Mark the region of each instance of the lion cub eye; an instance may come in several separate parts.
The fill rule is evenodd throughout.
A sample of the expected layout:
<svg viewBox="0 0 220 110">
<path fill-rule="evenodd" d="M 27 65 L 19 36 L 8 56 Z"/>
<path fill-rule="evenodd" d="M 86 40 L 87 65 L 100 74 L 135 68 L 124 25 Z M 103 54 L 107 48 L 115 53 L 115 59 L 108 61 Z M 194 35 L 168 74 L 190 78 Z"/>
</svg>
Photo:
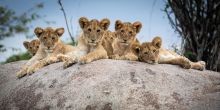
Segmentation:
<svg viewBox="0 0 220 110">
<path fill-rule="evenodd" d="M 121 30 L 122 33 L 124 33 L 124 30 Z"/>
<path fill-rule="evenodd" d="M 55 40 L 55 37 L 52 37 L 52 40 Z"/>
<path fill-rule="evenodd" d="M 97 32 L 99 33 L 100 31 L 98 28 Z"/>
<path fill-rule="evenodd" d="M 43 37 L 43 39 L 46 39 L 46 37 Z"/>
<path fill-rule="evenodd" d="M 39 46 L 36 47 L 39 48 Z"/>
<path fill-rule="evenodd" d="M 91 32 L 91 29 L 89 27 L 88 31 Z"/>
<path fill-rule="evenodd" d="M 157 50 L 153 50 L 154 54 L 156 51 Z"/>
<path fill-rule="evenodd" d="M 129 34 L 132 35 L 132 31 L 129 31 Z"/>
</svg>

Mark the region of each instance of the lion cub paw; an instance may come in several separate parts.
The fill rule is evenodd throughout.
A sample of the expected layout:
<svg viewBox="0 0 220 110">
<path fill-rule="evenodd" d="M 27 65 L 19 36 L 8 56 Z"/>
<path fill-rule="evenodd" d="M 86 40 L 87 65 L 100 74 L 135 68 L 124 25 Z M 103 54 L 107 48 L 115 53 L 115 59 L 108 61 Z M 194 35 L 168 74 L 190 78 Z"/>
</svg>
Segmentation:
<svg viewBox="0 0 220 110">
<path fill-rule="evenodd" d="M 90 63 L 92 60 L 90 58 L 84 57 L 82 57 L 79 59 L 79 63 L 82 64 Z"/>
<path fill-rule="evenodd" d="M 118 55 L 113 55 L 109 57 L 112 59 L 117 60 L 121 60 L 121 57 Z"/>
<path fill-rule="evenodd" d="M 65 61 L 64 60 L 63 68 L 65 69 L 71 66 L 77 62 L 75 59 L 69 59 Z"/>
<path fill-rule="evenodd" d="M 27 74 L 27 70 L 25 69 L 23 69 L 21 70 L 16 73 L 16 77 L 19 78 L 20 78 L 26 75 Z"/>
<path fill-rule="evenodd" d="M 182 67 L 186 69 L 190 69 L 191 68 L 191 64 L 189 59 L 183 57 L 180 59 L 181 65 Z"/>
<path fill-rule="evenodd" d="M 41 69 L 35 66 L 32 66 L 28 68 L 27 73 L 28 75 L 32 75 L 34 73 L 38 70 Z"/>
<path fill-rule="evenodd" d="M 27 74 L 30 75 L 31 75 L 35 72 L 37 71 L 33 68 L 31 67 L 27 70 Z"/>
<path fill-rule="evenodd" d="M 200 65 L 200 66 L 199 70 L 203 71 L 206 67 L 206 63 L 203 61 L 198 61 L 197 63 L 201 64 Z"/>
<path fill-rule="evenodd" d="M 58 62 L 58 59 L 55 57 L 52 57 L 48 58 L 46 62 L 47 62 L 47 65 Z"/>
<path fill-rule="evenodd" d="M 58 61 L 60 61 L 64 62 L 68 60 L 68 57 L 67 56 L 62 54 L 58 54 L 57 57 Z"/>
</svg>

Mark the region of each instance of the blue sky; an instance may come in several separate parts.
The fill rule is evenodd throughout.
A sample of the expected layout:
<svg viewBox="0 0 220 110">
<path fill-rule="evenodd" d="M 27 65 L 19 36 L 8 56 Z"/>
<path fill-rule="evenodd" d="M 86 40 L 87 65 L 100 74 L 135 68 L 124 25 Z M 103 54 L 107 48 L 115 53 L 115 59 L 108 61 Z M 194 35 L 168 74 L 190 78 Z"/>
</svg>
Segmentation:
<svg viewBox="0 0 220 110">
<path fill-rule="evenodd" d="M 180 44 L 181 40 L 171 27 L 165 13 L 162 11 L 165 6 L 165 0 L 63 0 L 63 4 L 67 14 L 68 20 L 72 19 L 71 26 L 72 24 L 74 34 L 80 30 L 78 20 L 82 15 L 90 19 L 97 19 L 99 20 L 103 18 L 109 18 L 111 22 L 109 30 L 114 31 L 114 25 L 116 20 L 120 20 L 126 22 L 133 22 L 138 21 L 142 22 L 143 27 L 137 37 L 141 42 L 150 41 L 152 40 L 154 36 L 161 36 L 163 40 L 163 47 L 168 48 L 174 43 Z M 16 10 L 16 13 L 20 13 L 24 12 L 34 6 L 35 4 L 43 2 L 45 7 L 37 12 L 42 15 L 46 15 L 45 19 L 49 21 L 55 21 L 55 24 L 47 24 L 41 20 L 34 21 L 31 25 L 35 27 L 42 27 L 44 28 L 49 26 L 54 27 L 64 27 L 66 32 L 62 37 L 62 40 L 66 42 L 70 41 L 69 36 L 67 33 L 65 22 L 63 15 L 58 4 L 57 5 L 57 0 L 0 0 L 0 4 L 9 8 Z M 8 51 L 4 53 L 0 53 L 0 61 L 4 61 L 8 57 L 13 54 L 21 52 L 25 52 L 25 48 L 23 46 L 23 40 L 32 40 L 26 38 L 24 34 L 17 34 L 13 37 L 7 38 L 1 41 L 0 40 L 0 44 L 4 44 L 7 47 L 13 47 L 20 48 L 20 51 Z M 34 28 L 29 31 L 33 32 Z"/>
</svg>

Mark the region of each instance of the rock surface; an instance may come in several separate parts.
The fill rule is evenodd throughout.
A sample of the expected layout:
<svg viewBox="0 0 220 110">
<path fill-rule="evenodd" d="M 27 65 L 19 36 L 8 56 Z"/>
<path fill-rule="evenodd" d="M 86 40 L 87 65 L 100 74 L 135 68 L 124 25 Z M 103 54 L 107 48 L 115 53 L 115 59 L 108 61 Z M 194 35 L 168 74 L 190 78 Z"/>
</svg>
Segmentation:
<svg viewBox="0 0 220 110">
<path fill-rule="evenodd" d="M 25 110 L 34 109 L 59 109 L 82 110 L 142 110 L 159 109 L 163 110 L 167 109 L 171 110 L 173 109 L 184 110 L 188 109 L 199 110 L 208 110 L 212 109 L 220 110 L 220 73 L 209 71 L 186 70 L 174 65 L 158 64 L 160 65 L 152 65 L 140 62 L 128 61 L 120 61 L 105 59 L 82 65 L 77 64 L 65 69 L 62 68 L 62 63 L 58 63 L 47 66 L 30 76 L 26 76 L 20 79 L 16 78 L 15 74 L 26 61 L 13 62 L 8 64 L 0 65 L 0 110 L 15 109 Z"/>
</svg>

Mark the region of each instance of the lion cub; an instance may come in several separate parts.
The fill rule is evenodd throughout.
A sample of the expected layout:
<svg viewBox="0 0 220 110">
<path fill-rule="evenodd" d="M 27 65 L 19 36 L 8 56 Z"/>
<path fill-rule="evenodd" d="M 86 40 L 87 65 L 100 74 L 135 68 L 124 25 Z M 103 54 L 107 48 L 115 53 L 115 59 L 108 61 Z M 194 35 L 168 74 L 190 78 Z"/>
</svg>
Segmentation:
<svg viewBox="0 0 220 110">
<path fill-rule="evenodd" d="M 44 66 L 58 61 L 57 56 L 59 54 L 66 54 L 74 49 L 73 48 L 73 47 L 69 45 L 64 45 L 60 39 L 60 38 L 64 32 L 64 28 L 61 28 L 53 29 L 49 27 L 45 29 L 43 29 L 39 27 L 36 27 L 34 31 L 36 35 L 39 39 L 40 40 L 40 44 L 39 48 L 37 52 L 24 66 L 20 71 L 16 74 L 19 78 L 27 74 L 31 74 L 38 70 Z"/>
<path fill-rule="evenodd" d="M 116 36 L 112 44 L 113 50 L 113 56 L 111 56 L 112 59 L 123 60 L 134 60 L 132 61 L 138 60 L 138 57 L 133 53 L 131 49 L 132 45 L 137 44 L 139 44 L 139 42 L 136 38 L 136 34 L 139 33 L 142 27 L 142 24 L 139 22 L 134 22 L 133 24 L 128 22 L 123 23 L 119 20 L 117 20 L 115 24 L 115 36 Z"/>
<path fill-rule="evenodd" d="M 107 19 L 102 19 L 101 21 L 95 20 L 97 19 L 89 20 L 85 17 L 81 17 L 79 20 L 79 22 L 80 26 L 83 31 L 83 32 L 79 39 L 78 40 L 78 44 L 75 48 L 71 53 L 67 55 L 62 55 L 58 58 L 65 59 L 64 66 L 64 68 L 66 68 L 77 62 L 83 64 L 91 62 L 95 60 L 108 58 L 107 53 L 102 44 L 105 39 L 107 30 L 110 24 L 110 21 Z"/>
<path fill-rule="evenodd" d="M 141 45 L 139 45 L 133 46 L 133 51 L 139 56 L 139 60 L 145 62 L 152 64 L 158 64 L 156 63 L 165 64 L 170 64 L 179 65 L 184 68 L 188 69 L 193 68 L 191 69 L 203 70 L 205 69 L 205 65 L 206 65 L 204 61 L 192 62 L 187 58 L 183 56 L 179 55 L 176 53 L 172 51 L 161 48 L 162 42 L 161 38 L 160 37 L 156 37 L 151 41 L 153 42 L 146 42 Z"/>
<path fill-rule="evenodd" d="M 33 56 L 36 54 L 39 48 L 40 42 L 38 39 L 35 39 L 31 41 L 30 42 L 26 41 L 23 42 L 24 47 L 27 49 L 29 54 Z"/>
</svg>

